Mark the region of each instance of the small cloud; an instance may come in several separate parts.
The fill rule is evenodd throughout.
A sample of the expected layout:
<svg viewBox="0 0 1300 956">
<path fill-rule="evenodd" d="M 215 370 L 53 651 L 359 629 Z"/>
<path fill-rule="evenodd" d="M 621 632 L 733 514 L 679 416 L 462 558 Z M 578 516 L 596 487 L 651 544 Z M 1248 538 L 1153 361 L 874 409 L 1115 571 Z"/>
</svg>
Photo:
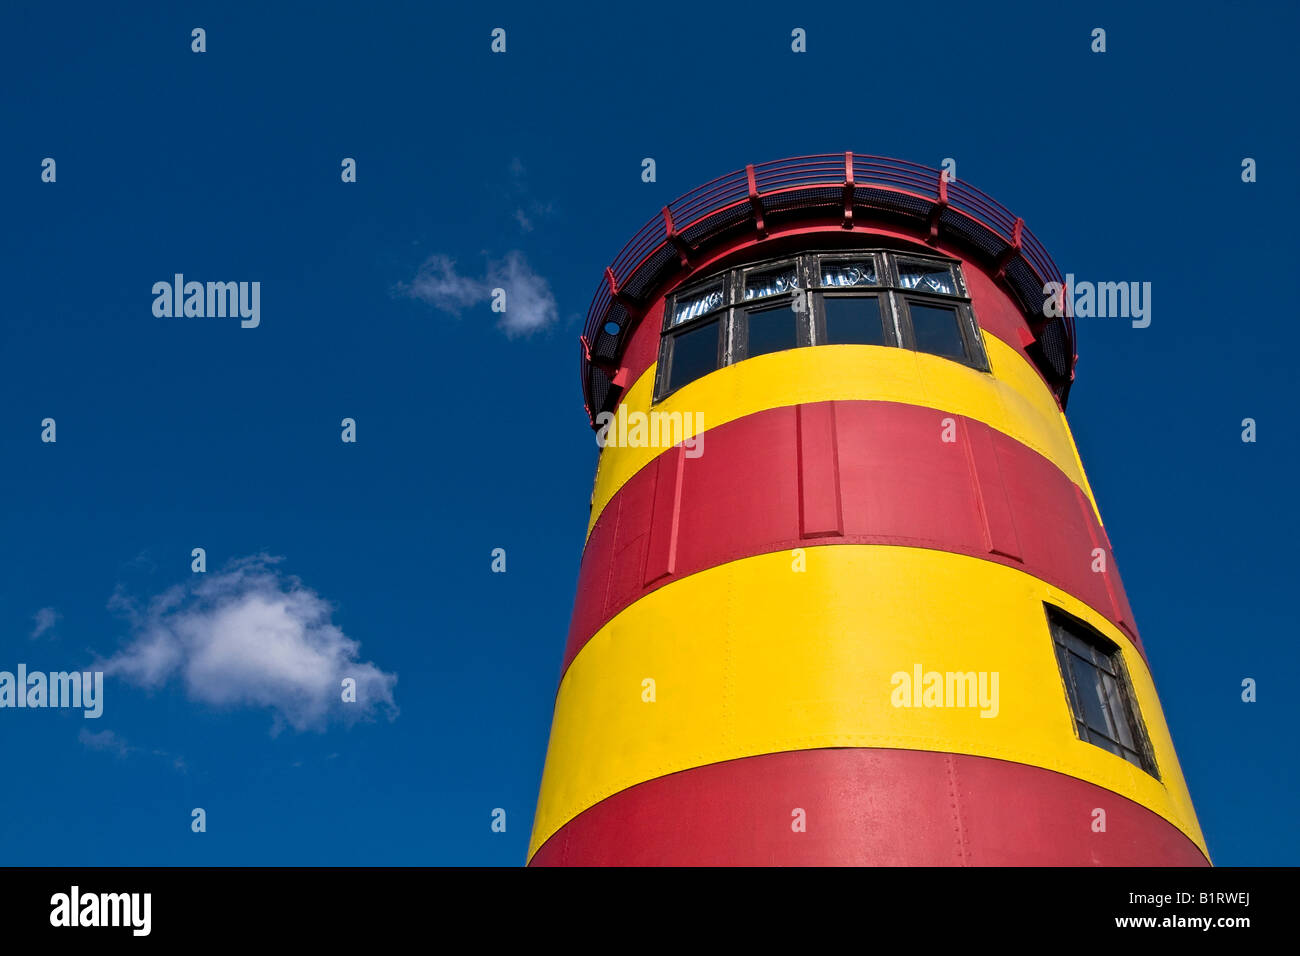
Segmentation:
<svg viewBox="0 0 1300 956">
<path fill-rule="evenodd" d="M 508 254 L 504 261 L 493 263 L 489 269 L 488 278 L 493 287 L 505 288 L 506 294 L 506 311 L 502 313 L 499 325 L 508 336 L 527 335 L 553 324 L 558 316 L 558 307 L 547 281 L 532 270 L 521 253 L 515 251 Z"/>
<path fill-rule="evenodd" d="M 79 741 L 90 750 L 113 753 L 120 758 L 126 757 L 131 751 L 125 740 L 111 730 L 106 730 L 99 732 L 92 732 L 82 727 L 79 733 Z"/>
<path fill-rule="evenodd" d="M 457 272 L 456 263 L 448 256 L 436 254 L 426 260 L 411 283 L 397 285 L 398 292 L 456 316 L 470 306 L 485 305 L 491 300 L 493 290 L 499 288 L 505 290 L 505 311 L 499 314 L 498 326 L 509 338 L 530 334 L 554 324 L 558 317 L 558 307 L 548 282 L 532 269 L 521 252 L 512 250 L 502 259 L 489 262 L 483 279 Z"/>
<path fill-rule="evenodd" d="M 48 607 L 39 609 L 33 616 L 35 626 L 30 635 L 30 639 L 38 639 L 53 629 L 61 618 L 61 614 L 52 607 Z"/>
<path fill-rule="evenodd" d="M 146 752 L 144 748 L 131 745 L 117 733 L 111 730 L 92 732 L 84 728 L 79 731 L 78 739 L 88 750 L 110 753 L 121 760 L 133 754 L 141 754 Z M 154 749 L 148 752 L 153 756 L 170 763 L 171 767 L 181 773 L 185 773 L 188 768 L 184 759 L 159 749 Z"/>
<path fill-rule="evenodd" d="M 118 592 L 109 605 L 128 614 L 134 634 L 124 647 L 100 665 L 107 675 L 119 676 L 145 687 L 158 687 L 177 679 L 190 699 L 216 707 L 252 706 L 271 710 L 276 733 L 286 724 L 297 730 L 322 729 L 332 719 L 352 720 L 383 711 L 392 719 L 396 712 L 392 691 L 397 677 L 358 659 L 360 646 L 331 622 L 332 607 L 319 594 L 273 567 L 280 559 L 260 555 L 238 560 L 221 571 L 203 575 L 154 597 L 142 608 Z M 356 680 L 356 703 L 341 701 L 343 678 Z"/>
<path fill-rule="evenodd" d="M 398 289 L 409 297 L 425 302 L 437 309 L 458 316 L 465 308 L 484 302 L 490 298 L 490 289 L 485 280 L 468 277 L 457 272 L 455 261 L 448 256 L 436 254 L 429 257 L 420 268 L 414 280 L 409 284 L 399 284 Z"/>
</svg>

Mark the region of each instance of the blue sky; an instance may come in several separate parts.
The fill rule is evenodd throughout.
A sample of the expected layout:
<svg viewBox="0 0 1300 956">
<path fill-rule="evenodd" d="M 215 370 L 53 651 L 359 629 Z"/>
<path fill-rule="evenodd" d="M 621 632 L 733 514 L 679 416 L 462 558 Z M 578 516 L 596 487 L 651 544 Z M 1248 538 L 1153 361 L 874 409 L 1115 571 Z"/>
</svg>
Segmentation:
<svg viewBox="0 0 1300 956">
<path fill-rule="evenodd" d="M 1278 292 L 1295 284 L 1294 5 L 1180 5 L 1176 14 L 1125 3 L 1043 4 L 789 5 L 757 2 L 682 9 L 600 5 L 561 15 L 534 5 L 314 4 L 310 10 L 258 4 L 6 5 L 0 35 L 0 247 L 5 293 L 0 331 L 0 541 L 0 669 L 63 670 L 116 659 L 99 721 L 66 711 L 0 710 L 0 864 L 521 864 L 525 855 L 583 537 L 596 448 L 582 411 L 574 340 L 602 270 L 632 233 L 677 194 L 751 161 L 849 149 L 936 165 L 953 156 L 960 176 L 1023 216 L 1066 272 L 1095 280 L 1152 282 L 1152 326 L 1083 318 L 1070 419 L 1114 546 L 1209 847 L 1217 864 L 1294 864 L 1300 856 L 1291 682 L 1300 669 L 1293 632 L 1296 433 L 1290 404 L 1292 311 Z M 294 704 L 224 703 L 172 673 L 147 682 L 138 640 L 152 628 L 212 621 L 189 567 L 192 547 L 206 548 L 211 587 L 248 588 L 248 608 L 306 624 L 325 675 L 369 661 L 395 706 L 353 723 Z M 151 286 L 179 272 L 194 280 L 260 280 L 262 322 L 153 316 Z M 503 274 L 531 295 L 524 328 L 502 329 L 476 290 Z M 239 667 L 208 661 L 217 687 L 239 682 Z M 507 29 L 507 54 L 488 52 L 493 27 Z M 1259 681 L 1258 703 L 1240 702 L 1241 678 Z M 190 833 L 191 808 L 207 810 L 208 833 Z M 790 53 L 792 28 L 807 29 L 808 53 Z M 1107 29 L 1107 53 L 1090 53 L 1090 30 Z M 357 183 L 340 182 L 341 158 L 357 159 Z M 1241 182 L 1242 158 L 1257 159 L 1259 182 Z M 191 53 L 191 28 L 207 30 L 207 53 Z M 358 442 L 339 441 L 342 418 L 357 420 Z M 1241 442 L 1242 418 L 1258 420 L 1258 442 Z M 57 443 L 39 441 L 43 418 L 57 420 Z M 507 573 L 489 572 L 495 547 L 507 549 Z M 56 159 L 57 182 L 40 182 L 42 158 Z M 656 159 L 657 183 L 641 182 L 642 158 Z M 507 810 L 506 833 L 489 829 L 496 807 Z"/>
</svg>

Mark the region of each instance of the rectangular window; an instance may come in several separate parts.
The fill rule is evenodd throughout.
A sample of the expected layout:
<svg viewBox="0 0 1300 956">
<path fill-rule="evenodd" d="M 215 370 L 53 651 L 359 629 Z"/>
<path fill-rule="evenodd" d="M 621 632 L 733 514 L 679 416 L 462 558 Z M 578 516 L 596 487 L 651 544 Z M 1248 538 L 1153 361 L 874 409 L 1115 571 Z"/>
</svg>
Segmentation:
<svg viewBox="0 0 1300 956">
<path fill-rule="evenodd" d="M 725 301 L 724 283 L 721 279 L 674 298 L 669 328 L 678 326 L 706 314 L 723 305 Z"/>
<path fill-rule="evenodd" d="M 879 297 L 867 296 L 824 295 L 821 299 L 825 325 L 824 344 L 851 344 L 884 345 L 892 344 L 887 337 Z"/>
<path fill-rule="evenodd" d="M 1058 663 L 1079 738 L 1119 756 L 1158 778 L 1153 752 L 1130 683 L 1119 647 L 1086 624 L 1056 608 L 1047 607 L 1048 618 Z"/>
<path fill-rule="evenodd" d="M 758 355 L 799 347 L 799 327 L 803 314 L 794 311 L 788 300 L 779 305 L 746 310 L 744 322 L 745 329 L 744 358 L 751 358 Z"/>
<path fill-rule="evenodd" d="M 955 306 L 942 306 L 906 299 L 907 309 L 910 319 L 915 348 L 919 351 L 969 362 L 970 357 L 962 331 L 961 319 Z"/>
<path fill-rule="evenodd" d="M 669 337 L 665 358 L 667 369 L 665 395 L 715 370 L 720 366 L 719 355 L 719 339 L 722 323 L 719 318 L 714 318 Z"/>
<path fill-rule="evenodd" d="M 877 268 L 873 257 L 865 256 L 860 258 L 846 259 L 831 259 L 823 260 L 821 266 L 821 278 L 823 286 L 836 288 L 849 287 L 870 286 L 879 285 Z"/>
<path fill-rule="evenodd" d="M 773 267 L 765 267 L 747 272 L 744 281 L 744 301 L 774 295 L 787 294 L 802 287 L 797 262 L 789 262 Z"/>
<path fill-rule="evenodd" d="M 949 264 L 899 258 L 897 264 L 899 284 L 901 288 L 929 294 L 944 295 L 960 295 L 952 268 Z"/>
</svg>

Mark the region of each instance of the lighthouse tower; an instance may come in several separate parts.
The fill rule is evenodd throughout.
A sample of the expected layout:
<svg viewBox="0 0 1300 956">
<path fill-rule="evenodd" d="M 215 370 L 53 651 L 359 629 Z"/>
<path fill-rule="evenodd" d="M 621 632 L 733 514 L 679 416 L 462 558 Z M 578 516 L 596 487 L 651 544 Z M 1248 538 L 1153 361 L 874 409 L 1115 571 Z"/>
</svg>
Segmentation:
<svg viewBox="0 0 1300 956">
<path fill-rule="evenodd" d="M 1207 852 L 1096 503 L 1064 415 L 1076 357 L 1072 320 L 1045 306 L 1061 274 L 1033 234 L 993 199 L 933 168 L 847 152 L 748 166 L 679 198 L 645 226 L 606 269 L 582 335 L 581 374 L 588 415 L 603 444 L 529 855 L 531 865 L 1208 865 Z"/>
</svg>

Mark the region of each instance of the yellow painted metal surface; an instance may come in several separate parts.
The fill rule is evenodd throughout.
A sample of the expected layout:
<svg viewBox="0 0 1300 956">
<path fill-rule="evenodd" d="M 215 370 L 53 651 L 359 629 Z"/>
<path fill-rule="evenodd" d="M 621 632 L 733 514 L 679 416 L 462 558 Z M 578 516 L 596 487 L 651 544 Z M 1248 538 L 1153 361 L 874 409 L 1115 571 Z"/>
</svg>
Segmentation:
<svg viewBox="0 0 1300 956">
<path fill-rule="evenodd" d="M 529 854 L 574 816 L 614 793 L 665 774 L 726 760 L 767 753 L 826 747 L 878 747 L 950 752 L 1009 760 L 1068 774 L 1135 801 L 1176 825 L 1205 852 L 1205 846 L 1147 666 L 1124 634 L 1082 602 L 1022 571 L 977 558 L 918 548 L 875 545 L 837 545 L 805 549 L 803 572 L 789 551 L 752 556 L 689 576 L 642 597 L 604 626 L 577 655 L 560 686 Z M 1154 750 L 1161 779 L 1077 737 L 1044 611 L 1045 601 L 1089 623 L 1121 648 Z M 917 665 L 925 672 L 972 672 L 998 675 L 996 716 L 978 706 L 896 706 L 894 674 L 913 673 Z M 654 703 L 643 700 L 645 679 L 654 680 Z"/>
</svg>

